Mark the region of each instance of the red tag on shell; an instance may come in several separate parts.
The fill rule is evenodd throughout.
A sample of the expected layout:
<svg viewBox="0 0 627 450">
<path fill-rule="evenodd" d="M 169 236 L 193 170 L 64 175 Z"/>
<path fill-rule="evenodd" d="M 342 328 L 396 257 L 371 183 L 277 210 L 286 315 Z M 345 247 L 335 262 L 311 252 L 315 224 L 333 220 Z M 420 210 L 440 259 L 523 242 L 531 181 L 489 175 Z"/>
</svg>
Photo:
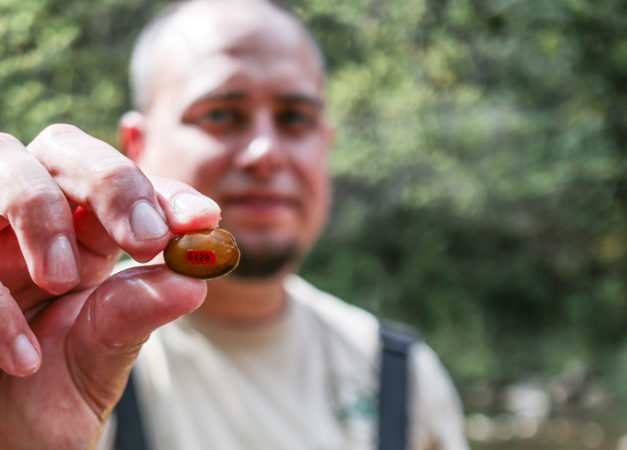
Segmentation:
<svg viewBox="0 0 627 450">
<path fill-rule="evenodd" d="M 212 251 L 197 250 L 193 249 L 189 249 L 185 251 L 185 260 L 191 263 L 200 264 L 213 264 L 216 260 L 216 254 Z"/>
</svg>

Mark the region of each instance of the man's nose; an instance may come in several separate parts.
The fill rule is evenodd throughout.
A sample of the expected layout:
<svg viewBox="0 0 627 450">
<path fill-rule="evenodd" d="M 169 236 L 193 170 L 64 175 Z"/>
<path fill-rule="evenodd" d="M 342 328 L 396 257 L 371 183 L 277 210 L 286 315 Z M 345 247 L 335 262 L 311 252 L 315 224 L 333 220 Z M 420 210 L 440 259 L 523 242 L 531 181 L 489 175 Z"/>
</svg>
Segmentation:
<svg viewBox="0 0 627 450">
<path fill-rule="evenodd" d="M 236 166 L 261 177 L 270 175 L 285 163 L 285 155 L 280 142 L 280 137 L 271 115 L 267 113 L 256 115 L 249 139 L 244 149 L 237 154 L 235 162 Z"/>
</svg>

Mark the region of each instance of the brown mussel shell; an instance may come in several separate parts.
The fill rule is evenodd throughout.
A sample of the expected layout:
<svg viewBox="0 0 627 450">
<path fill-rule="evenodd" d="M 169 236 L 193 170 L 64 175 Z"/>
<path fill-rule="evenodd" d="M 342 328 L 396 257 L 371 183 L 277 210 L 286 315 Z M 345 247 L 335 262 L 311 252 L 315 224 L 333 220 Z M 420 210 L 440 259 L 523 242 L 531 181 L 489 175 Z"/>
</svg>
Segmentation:
<svg viewBox="0 0 627 450">
<path fill-rule="evenodd" d="M 236 268 L 239 262 L 240 253 L 233 235 L 224 229 L 214 229 L 212 230 L 205 230 L 174 236 L 168 243 L 164 251 L 164 259 L 167 266 L 176 273 L 198 278 L 209 279 L 224 276 Z"/>
</svg>

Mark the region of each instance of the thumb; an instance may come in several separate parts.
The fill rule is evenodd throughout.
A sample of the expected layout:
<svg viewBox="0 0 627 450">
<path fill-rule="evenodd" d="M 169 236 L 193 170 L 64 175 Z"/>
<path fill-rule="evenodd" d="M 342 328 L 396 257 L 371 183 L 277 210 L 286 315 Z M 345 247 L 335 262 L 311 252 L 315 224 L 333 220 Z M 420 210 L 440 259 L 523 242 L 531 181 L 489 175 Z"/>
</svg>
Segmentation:
<svg viewBox="0 0 627 450">
<path fill-rule="evenodd" d="M 162 266 L 129 269 L 109 278 L 88 297 L 67 337 L 67 360 L 74 382 L 86 401 L 100 419 L 104 420 L 120 397 L 132 365 L 141 346 L 153 330 L 200 306 L 206 295 L 206 282 L 174 274 Z"/>
</svg>

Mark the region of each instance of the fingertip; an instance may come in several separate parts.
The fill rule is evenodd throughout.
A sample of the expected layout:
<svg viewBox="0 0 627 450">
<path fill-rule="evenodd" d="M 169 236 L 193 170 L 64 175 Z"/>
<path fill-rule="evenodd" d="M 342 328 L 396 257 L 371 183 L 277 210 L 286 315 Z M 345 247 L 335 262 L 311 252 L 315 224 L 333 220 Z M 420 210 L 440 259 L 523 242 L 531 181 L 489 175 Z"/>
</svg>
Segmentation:
<svg viewBox="0 0 627 450">
<path fill-rule="evenodd" d="M 45 262 L 45 275 L 43 280 L 35 280 L 40 282 L 46 290 L 56 295 L 66 292 L 78 284 L 80 279 L 79 274 L 78 252 L 74 251 L 71 241 L 66 235 L 59 235 L 53 239 L 47 250 Z"/>
<path fill-rule="evenodd" d="M 187 312 L 191 312 L 201 306 L 205 299 L 207 294 L 207 289 L 208 289 L 206 280 L 175 274 L 177 277 L 185 283 L 186 287 L 189 291 L 190 307 Z M 171 271 L 168 269 L 169 273 Z"/>
<path fill-rule="evenodd" d="M 19 307 L 8 288 L 0 283 L 0 368 L 12 375 L 21 376 L 27 376 L 37 371 L 41 363 L 41 350 L 37 339 L 29 327 Z"/>
<path fill-rule="evenodd" d="M 12 375 L 22 377 L 29 376 L 37 372 L 41 365 L 41 352 L 37 340 L 32 336 L 28 337 L 27 333 L 19 333 L 9 345 L 9 349 L 10 361 L 3 364 L 4 370 Z"/>
<path fill-rule="evenodd" d="M 167 215 L 174 232 L 180 233 L 192 230 L 217 228 L 220 220 L 220 215 L 221 211 L 217 203 L 210 198 L 196 192 L 181 192 L 174 197 L 171 203 L 164 206 Z"/>
<path fill-rule="evenodd" d="M 145 287 L 150 286 L 149 290 L 154 292 L 159 291 L 162 298 L 176 298 L 176 308 L 180 310 L 182 314 L 193 311 L 202 304 L 207 294 L 207 285 L 206 280 L 192 277 L 176 273 L 172 271 L 164 264 L 160 264 L 141 267 L 137 267 L 121 272 L 118 276 L 132 281 L 143 280 Z M 175 297 L 171 297 L 175 293 Z"/>
<path fill-rule="evenodd" d="M 142 199 L 135 202 L 131 207 L 127 217 L 123 218 L 113 227 L 111 235 L 118 246 L 131 256 L 135 260 L 141 263 L 148 263 L 163 250 L 172 235 L 168 226 L 166 216 L 158 202 L 154 202 Z"/>
<path fill-rule="evenodd" d="M 162 238 L 168 233 L 169 229 L 164 220 L 155 207 L 145 200 L 139 200 L 132 206 L 130 214 L 130 223 L 133 234 L 135 240 L 141 242 L 152 240 L 157 240 Z"/>
<path fill-rule="evenodd" d="M 220 209 L 218 205 L 210 198 L 196 193 L 186 192 L 182 192 L 175 197 L 172 202 L 174 214 L 180 219 L 188 219 L 191 217 L 198 215 L 204 215 L 212 219 L 219 217 Z"/>
<path fill-rule="evenodd" d="M 22 374 L 29 375 L 37 371 L 41 363 L 41 355 L 37 348 L 39 346 L 33 344 L 34 339 L 27 336 L 26 334 L 22 333 L 15 338 L 13 344 L 13 353 L 15 366 Z"/>
<path fill-rule="evenodd" d="M 149 263 L 151 261 L 160 253 L 161 249 L 159 251 L 153 252 L 148 253 L 144 251 L 127 250 L 127 254 L 134 260 L 142 264 Z"/>
<path fill-rule="evenodd" d="M 192 230 L 217 228 L 220 218 L 221 211 L 219 206 L 215 201 L 188 185 L 177 180 L 152 176 L 151 180 L 157 192 L 159 202 L 166 215 L 171 231 L 177 234 L 186 232 Z"/>
</svg>

